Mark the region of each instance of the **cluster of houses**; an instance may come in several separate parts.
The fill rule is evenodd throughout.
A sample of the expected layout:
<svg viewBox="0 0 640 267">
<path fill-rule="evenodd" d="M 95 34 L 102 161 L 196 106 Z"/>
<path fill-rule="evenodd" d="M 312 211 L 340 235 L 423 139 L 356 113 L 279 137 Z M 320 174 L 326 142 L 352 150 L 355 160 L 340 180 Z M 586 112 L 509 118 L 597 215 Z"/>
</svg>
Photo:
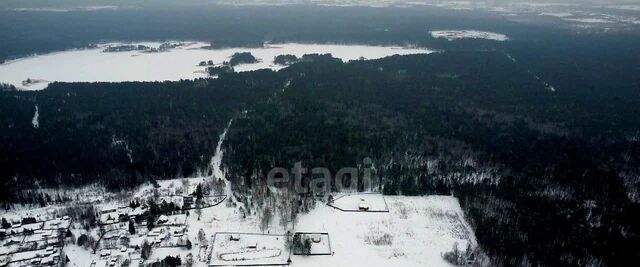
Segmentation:
<svg viewBox="0 0 640 267">
<path fill-rule="evenodd" d="M 187 222 L 187 216 L 183 214 L 176 215 L 162 215 L 157 219 L 155 228 L 146 235 L 150 238 L 155 246 L 160 247 L 185 246 L 187 241 L 186 233 L 187 229 L 186 220 Z"/>
<path fill-rule="evenodd" d="M 153 227 L 148 227 L 146 218 L 143 220 L 136 220 L 139 216 L 143 216 L 148 209 L 145 205 L 134 205 L 128 206 L 106 205 L 100 211 L 100 222 L 103 233 L 96 249 L 100 259 L 93 261 L 91 266 L 101 267 L 104 266 L 121 266 L 125 261 L 134 266 L 140 264 L 141 253 L 141 249 L 146 241 L 155 247 L 179 247 L 186 246 L 188 240 L 186 234 L 187 224 L 186 226 L 187 218 L 186 214 L 168 215 L 160 215 L 153 223 Z M 138 223 L 134 223 L 131 230 L 130 222 L 138 221 Z"/>
<path fill-rule="evenodd" d="M 69 228 L 71 221 L 70 217 L 65 217 L 42 221 L 38 221 L 33 217 L 24 218 L 11 220 L 11 226 L 1 230 L 4 237 L 0 241 L 0 266 L 54 266 L 61 262 L 62 249 L 64 244 L 63 240 Z"/>
<path fill-rule="evenodd" d="M 112 250 L 102 250 L 100 253 L 100 260 L 93 260 L 89 266 L 94 267 L 107 267 L 125 266 L 124 262 L 128 260 L 128 266 L 138 266 L 141 262 L 141 258 L 140 260 L 139 254 L 135 253 L 130 253 L 129 249 L 123 247 L 122 249 L 114 251 L 112 254 Z M 132 257 L 132 254 L 137 255 Z"/>
<path fill-rule="evenodd" d="M 141 255 L 139 251 L 138 245 L 136 245 L 136 248 L 130 247 L 133 245 L 120 245 L 122 244 L 113 245 L 113 243 L 104 242 L 102 245 L 102 249 L 96 253 L 100 256 L 100 260 L 94 260 L 91 264 L 91 266 L 101 267 L 104 266 L 108 266 L 112 267 L 117 266 L 125 266 L 124 262 L 128 262 L 129 266 L 137 266 L 141 261 Z M 116 236 L 114 240 L 118 240 L 118 236 Z"/>
<path fill-rule="evenodd" d="M 110 206 L 104 207 L 100 212 L 100 224 L 105 225 L 110 224 L 114 224 L 122 222 L 127 222 L 131 219 L 135 219 L 137 217 L 143 215 L 147 208 L 143 205 L 133 208 L 130 206 Z"/>
<path fill-rule="evenodd" d="M 170 227 L 160 227 L 155 229 L 151 231 L 147 234 L 148 240 L 150 240 L 153 245 L 157 247 L 179 247 L 186 246 L 187 241 L 186 232 L 186 227 L 182 226 L 172 226 Z"/>
</svg>

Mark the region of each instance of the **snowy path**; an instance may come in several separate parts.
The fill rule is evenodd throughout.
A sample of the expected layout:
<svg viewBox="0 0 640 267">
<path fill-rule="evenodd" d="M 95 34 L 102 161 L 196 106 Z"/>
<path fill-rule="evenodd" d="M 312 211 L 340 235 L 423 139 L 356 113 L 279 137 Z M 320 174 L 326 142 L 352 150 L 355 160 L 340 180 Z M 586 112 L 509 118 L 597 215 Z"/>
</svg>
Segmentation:
<svg viewBox="0 0 640 267">
<path fill-rule="evenodd" d="M 212 176 L 220 179 L 225 178 L 225 174 L 222 168 L 222 160 L 224 152 L 222 149 L 222 145 L 226 137 L 228 131 L 231 126 L 233 119 L 231 119 L 219 137 L 219 141 L 217 145 L 215 153 L 211 160 L 210 167 L 212 171 Z"/>
<path fill-rule="evenodd" d="M 529 69 L 527 69 L 527 72 L 531 75 L 538 81 L 548 90 L 555 93 L 556 89 L 555 87 L 544 80 L 538 75 Z M 515 63 L 517 63 L 517 60 L 511 55 L 505 52 L 503 52 L 506 57 L 511 61 Z"/>
</svg>

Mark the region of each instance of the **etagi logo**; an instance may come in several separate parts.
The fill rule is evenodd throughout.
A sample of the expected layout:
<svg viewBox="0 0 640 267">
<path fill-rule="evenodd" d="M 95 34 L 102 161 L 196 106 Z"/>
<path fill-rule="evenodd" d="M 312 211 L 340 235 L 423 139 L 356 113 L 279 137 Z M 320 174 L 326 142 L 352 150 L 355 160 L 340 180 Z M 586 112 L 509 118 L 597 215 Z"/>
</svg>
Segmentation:
<svg viewBox="0 0 640 267">
<path fill-rule="evenodd" d="M 319 167 L 311 168 L 310 174 L 308 168 L 302 166 L 300 161 L 296 162 L 290 172 L 286 168 L 280 167 L 276 167 L 270 170 L 267 175 L 267 182 L 269 186 L 276 187 L 286 187 L 290 186 L 293 178 L 292 189 L 298 193 L 306 193 L 310 192 L 323 194 L 331 192 L 331 185 L 333 184 L 337 191 L 346 192 L 351 192 L 360 191 L 357 189 L 370 190 L 379 185 L 379 180 L 377 176 L 373 175 L 372 160 L 366 156 L 363 160 L 361 167 L 344 167 L 338 170 L 333 177 L 329 168 L 323 167 Z M 303 180 L 309 182 L 305 184 Z"/>
</svg>

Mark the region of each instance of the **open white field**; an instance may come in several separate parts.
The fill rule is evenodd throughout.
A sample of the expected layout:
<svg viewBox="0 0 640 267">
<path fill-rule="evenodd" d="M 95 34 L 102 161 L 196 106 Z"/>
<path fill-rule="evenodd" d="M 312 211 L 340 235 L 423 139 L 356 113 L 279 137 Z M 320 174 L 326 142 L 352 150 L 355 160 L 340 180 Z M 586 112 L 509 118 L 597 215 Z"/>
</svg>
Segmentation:
<svg viewBox="0 0 640 267">
<path fill-rule="evenodd" d="M 286 241 L 287 237 L 283 235 L 270 235 L 242 233 L 216 233 L 214 237 L 211 259 L 209 263 L 210 266 L 226 266 L 230 265 L 239 266 L 273 265 L 282 264 L 286 264 L 289 257 L 289 251 Z"/>
<path fill-rule="evenodd" d="M 358 194 L 350 194 L 338 195 L 334 198 L 333 203 L 329 204 L 333 207 L 343 211 L 352 212 L 388 212 L 389 210 L 385 198 L 382 194 L 368 193 L 362 193 Z"/>
<path fill-rule="evenodd" d="M 390 212 L 386 213 L 366 212 L 343 212 L 325 205 L 320 205 L 309 213 L 301 216 L 296 225 L 296 231 L 307 232 L 328 232 L 331 238 L 331 245 L 334 255 L 313 257 L 305 256 L 292 256 L 292 266 L 354 266 L 379 267 L 392 266 L 451 266 L 441 258 L 441 253 L 451 250 L 456 241 L 462 249 L 469 243 L 476 245 L 475 235 L 464 219 L 462 211 L 456 198 L 447 196 L 406 197 L 398 196 L 386 196 Z"/>
</svg>

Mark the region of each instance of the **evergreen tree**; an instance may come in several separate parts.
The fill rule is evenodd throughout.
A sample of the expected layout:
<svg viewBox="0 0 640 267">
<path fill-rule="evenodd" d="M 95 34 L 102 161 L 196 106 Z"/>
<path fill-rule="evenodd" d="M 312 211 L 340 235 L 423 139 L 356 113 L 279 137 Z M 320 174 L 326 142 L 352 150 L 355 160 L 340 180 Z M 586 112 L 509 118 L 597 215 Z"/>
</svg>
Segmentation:
<svg viewBox="0 0 640 267">
<path fill-rule="evenodd" d="M 2 218 L 1 221 L 1 226 L 4 230 L 5 229 L 11 228 L 11 224 L 4 218 Z"/>
<path fill-rule="evenodd" d="M 134 235 L 136 232 L 135 226 L 133 220 L 129 220 L 129 226 L 128 224 L 129 232 L 132 235 Z"/>
</svg>

